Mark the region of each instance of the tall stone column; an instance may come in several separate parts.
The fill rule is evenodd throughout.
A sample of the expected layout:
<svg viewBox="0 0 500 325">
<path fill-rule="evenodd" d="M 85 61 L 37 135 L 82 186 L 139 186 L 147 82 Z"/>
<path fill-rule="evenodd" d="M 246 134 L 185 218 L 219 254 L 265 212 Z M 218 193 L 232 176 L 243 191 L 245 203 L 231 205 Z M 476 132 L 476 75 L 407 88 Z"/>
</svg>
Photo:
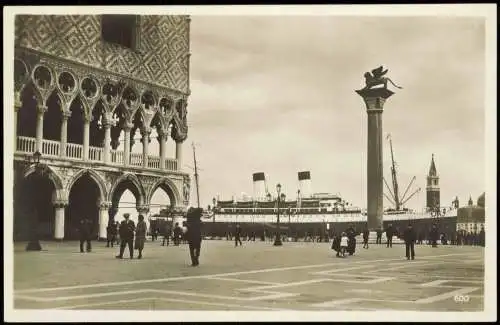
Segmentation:
<svg viewBox="0 0 500 325">
<path fill-rule="evenodd" d="M 67 138 L 67 131 L 68 125 L 67 127 L 68 120 L 71 115 L 71 111 L 65 111 L 62 116 L 61 129 L 61 137 L 60 150 L 60 154 L 59 152 L 60 157 L 64 157 L 66 156 Z"/>
<path fill-rule="evenodd" d="M 367 133 L 368 137 L 367 146 L 367 220 L 369 230 L 373 232 L 383 227 L 383 169 L 382 120 L 383 106 L 386 100 L 395 93 L 385 88 L 367 88 L 355 91 L 363 98 L 366 106 L 368 127 Z"/>
<path fill-rule="evenodd" d="M 131 123 L 127 123 L 122 127 L 124 132 L 124 154 L 123 161 L 125 166 L 128 166 L 130 162 L 130 151 L 131 147 L 130 143 L 130 132 L 133 126 L 133 124 Z"/>
<path fill-rule="evenodd" d="M 44 105 L 40 105 L 37 107 L 36 128 L 36 142 L 35 151 L 40 151 L 38 152 L 43 153 L 42 151 L 43 135 L 43 129 L 44 115 L 48 108 Z"/>
<path fill-rule="evenodd" d="M 55 210 L 55 218 L 54 235 L 54 239 L 59 240 L 60 240 L 64 239 L 65 227 L 65 209 L 67 205 L 66 201 L 65 203 L 58 203 L 54 204 Z"/>
<path fill-rule="evenodd" d="M 85 119 L 83 133 L 83 157 L 82 157 L 84 161 L 87 161 L 89 157 L 89 147 L 90 127 L 90 123 L 91 119 L 92 118 L 88 117 L 86 118 Z"/>
<path fill-rule="evenodd" d="M 107 228 L 109 221 L 109 212 L 110 204 L 107 202 L 101 202 L 99 206 L 99 234 L 98 238 L 99 240 L 103 240 L 107 239 Z"/>
<path fill-rule="evenodd" d="M 165 159 L 166 161 L 166 143 L 167 137 L 166 133 L 161 133 L 159 134 L 158 135 L 159 142 L 160 160 L 160 164 L 159 168 L 163 170 L 164 169 L 165 169 L 166 164 Z"/>
<path fill-rule="evenodd" d="M 176 154 L 177 166 L 177 170 L 181 170 L 182 164 L 182 144 L 184 144 L 180 141 L 177 141 L 176 144 Z"/>
<path fill-rule="evenodd" d="M 141 129 L 141 134 L 142 138 L 141 140 L 143 148 L 143 166 L 144 168 L 148 168 L 149 145 L 150 134 L 151 130 L 148 128 L 144 128 L 146 129 Z"/>
<path fill-rule="evenodd" d="M 108 164 L 110 162 L 111 148 L 111 130 L 112 122 L 109 117 L 107 117 L 103 119 L 104 135 L 103 157 L 104 163 Z"/>
</svg>

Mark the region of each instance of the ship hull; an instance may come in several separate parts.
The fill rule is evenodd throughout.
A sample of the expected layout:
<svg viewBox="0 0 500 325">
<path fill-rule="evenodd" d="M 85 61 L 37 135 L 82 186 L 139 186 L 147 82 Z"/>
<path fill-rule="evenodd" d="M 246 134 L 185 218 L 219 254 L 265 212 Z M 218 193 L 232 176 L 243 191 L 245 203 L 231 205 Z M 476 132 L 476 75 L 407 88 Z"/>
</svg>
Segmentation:
<svg viewBox="0 0 500 325">
<path fill-rule="evenodd" d="M 352 224 L 357 232 L 362 232 L 366 227 L 367 217 L 359 213 L 353 214 L 329 214 L 296 215 L 290 215 L 285 214 L 280 216 L 280 231 L 292 237 L 303 237 L 307 234 L 320 236 L 327 233 L 331 236 L 335 233 L 340 233 L 345 230 Z M 245 234 L 256 233 L 258 237 L 264 230 L 268 233 L 275 233 L 277 229 L 277 215 L 229 214 L 217 215 L 204 218 L 203 223 L 204 232 L 206 236 L 224 237 L 228 232 L 232 232 L 236 224 L 240 224 Z M 426 214 L 405 213 L 403 214 L 389 214 L 383 216 L 383 224 L 385 228 L 390 224 L 401 233 L 410 223 L 417 232 L 428 233 L 433 224 L 437 225 L 439 231 L 446 234 L 452 234 L 456 229 L 456 210 L 452 210 L 444 215 L 437 217 Z"/>
</svg>

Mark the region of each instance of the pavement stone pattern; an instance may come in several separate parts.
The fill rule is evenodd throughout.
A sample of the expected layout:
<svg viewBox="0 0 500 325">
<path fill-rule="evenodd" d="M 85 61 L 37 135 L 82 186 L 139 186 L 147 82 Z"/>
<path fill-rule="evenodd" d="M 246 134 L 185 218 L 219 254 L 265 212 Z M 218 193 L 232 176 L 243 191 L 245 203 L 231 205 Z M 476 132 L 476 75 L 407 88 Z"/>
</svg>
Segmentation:
<svg viewBox="0 0 500 325">
<path fill-rule="evenodd" d="M 103 242 L 93 242 L 92 253 L 80 253 L 78 242 L 42 242 L 43 252 L 24 252 L 25 243 L 16 243 L 14 247 L 14 309 L 125 310 L 212 310 L 265 311 L 269 310 L 350 311 L 396 310 L 401 311 L 482 311 L 484 307 L 484 251 L 483 247 L 441 246 L 434 248 L 426 245 L 416 246 L 416 260 L 406 261 L 404 245 L 387 248 L 383 245 L 372 245 L 366 250 L 359 243 L 355 255 L 339 259 L 330 248 L 330 243 L 286 243 L 278 248 L 267 242 L 243 242 L 243 247 L 234 247 L 234 241 L 203 241 L 199 267 L 191 267 L 187 245 L 162 247 L 159 241 L 146 243 L 143 260 L 129 259 L 127 249 L 122 260 L 114 259 L 119 247 L 107 248 Z"/>
</svg>

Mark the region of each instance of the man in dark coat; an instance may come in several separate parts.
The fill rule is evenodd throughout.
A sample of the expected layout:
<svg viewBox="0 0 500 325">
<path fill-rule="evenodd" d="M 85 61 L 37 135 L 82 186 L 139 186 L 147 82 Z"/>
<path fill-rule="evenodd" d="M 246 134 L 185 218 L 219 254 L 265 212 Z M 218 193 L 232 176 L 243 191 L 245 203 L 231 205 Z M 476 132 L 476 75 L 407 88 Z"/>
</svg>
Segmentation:
<svg viewBox="0 0 500 325">
<path fill-rule="evenodd" d="M 182 230 L 179 224 L 180 223 L 175 223 L 175 224 L 173 232 L 173 241 L 175 246 L 179 246 L 181 237 Z"/>
<path fill-rule="evenodd" d="M 392 238 L 394 235 L 394 230 L 392 226 L 392 224 L 389 224 L 386 230 L 387 244 L 386 248 L 387 247 L 391 247 L 392 249 Z"/>
<path fill-rule="evenodd" d="M 331 249 L 335 250 L 336 252 L 336 256 L 339 257 L 340 257 L 340 247 L 341 237 L 338 235 L 334 233 L 333 236 Z"/>
<path fill-rule="evenodd" d="M 365 228 L 363 232 L 363 248 L 369 249 L 367 248 L 369 248 L 368 244 L 369 234 L 368 226 L 365 226 Z"/>
<path fill-rule="evenodd" d="M 186 237 L 188 241 L 189 248 L 192 266 L 198 266 L 201 246 L 202 237 L 201 230 L 201 222 L 202 208 L 190 208 L 187 213 L 187 230 Z"/>
<path fill-rule="evenodd" d="M 133 246 L 135 226 L 134 222 L 131 220 L 129 220 L 130 214 L 124 213 L 124 220 L 120 225 L 119 233 L 121 242 L 120 243 L 120 253 L 116 258 L 122 259 L 124 251 L 127 245 L 129 249 L 130 258 L 133 259 L 133 252 L 134 254 Z"/>
<path fill-rule="evenodd" d="M 110 243 L 112 248 L 116 239 L 117 229 L 114 222 L 112 221 L 111 220 L 108 224 L 107 229 L 107 243 L 106 247 L 110 247 Z"/>
<path fill-rule="evenodd" d="M 439 233 L 436 225 L 434 224 L 433 223 L 430 233 L 430 238 L 432 247 L 437 247 L 437 241 L 439 237 Z"/>
<path fill-rule="evenodd" d="M 239 245 L 242 246 L 242 242 L 240 238 L 242 230 L 239 224 L 236 225 L 235 234 L 235 247 L 237 247 L 239 242 Z"/>
<path fill-rule="evenodd" d="M 411 223 L 404 232 L 403 234 L 403 238 L 405 242 L 406 252 L 406 256 L 409 261 L 410 257 L 413 261 L 415 256 L 414 246 L 416 238 L 416 235 L 414 229 L 413 230 Z"/>
<path fill-rule="evenodd" d="M 378 228 L 376 232 L 377 235 L 376 240 L 376 244 L 382 244 L 382 234 L 383 232 L 381 228 Z"/>
<path fill-rule="evenodd" d="M 164 225 L 163 235 L 164 235 L 163 239 L 162 246 L 165 246 L 165 241 L 168 247 L 169 245 L 170 239 L 172 232 L 171 222 L 170 221 L 166 221 Z"/>
<path fill-rule="evenodd" d="M 351 224 L 347 229 L 346 232 L 348 239 L 349 239 L 348 244 L 347 253 L 348 251 L 349 255 L 353 255 L 355 253 L 356 245 L 356 230 L 354 229 L 354 225 Z"/>
<path fill-rule="evenodd" d="M 88 218 L 84 217 L 80 222 L 79 226 L 80 244 L 80 252 L 84 254 L 84 242 L 86 242 L 86 250 L 87 252 L 91 252 L 91 243 L 92 225 L 91 221 Z"/>
</svg>

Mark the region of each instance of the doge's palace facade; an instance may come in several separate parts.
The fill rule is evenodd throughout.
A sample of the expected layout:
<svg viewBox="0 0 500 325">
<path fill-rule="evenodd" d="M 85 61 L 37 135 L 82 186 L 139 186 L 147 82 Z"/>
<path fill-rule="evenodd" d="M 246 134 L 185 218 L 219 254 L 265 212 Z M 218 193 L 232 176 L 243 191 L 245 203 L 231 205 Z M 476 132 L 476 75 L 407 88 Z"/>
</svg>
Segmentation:
<svg viewBox="0 0 500 325">
<path fill-rule="evenodd" d="M 107 223 L 115 217 L 121 196 L 127 188 L 134 194 L 138 213 L 148 213 L 152 194 L 161 187 L 168 195 L 172 206 L 182 209 L 188 205 L 190 179 L 188 174 L 181 171 L 183 144 L 187 137 L 187 103 L 189 95 L 190 21 L 189 16 L 87 15 L 17 15 L 15 23 L 15 51 L 14 72 L 15 94 L 14 215 L 14 240 L 25 240 L 34 226 L 42 238 L 69 239 L 76 237 L 76 229 L 83 216 L 94 221 L 96 237 L 105 238 Z M 40 162 L 48 166 L 41 180 L 34 181 L 35 166 L 26 163 L 28 157 L 37 151 L 41 153 Z M 175 141 L 175 153 L 169 157 L 166 148 L 167 141 Z M 151 152 L 151 141 L 158 141 L 158 154 Z M 142 146 L 142 153 L 132 153 L 133 146 Z M 30 223 L 36 213 L 37 223 Z M 158 136 L 150 137 L 153 129 Z"/>
</svg>

